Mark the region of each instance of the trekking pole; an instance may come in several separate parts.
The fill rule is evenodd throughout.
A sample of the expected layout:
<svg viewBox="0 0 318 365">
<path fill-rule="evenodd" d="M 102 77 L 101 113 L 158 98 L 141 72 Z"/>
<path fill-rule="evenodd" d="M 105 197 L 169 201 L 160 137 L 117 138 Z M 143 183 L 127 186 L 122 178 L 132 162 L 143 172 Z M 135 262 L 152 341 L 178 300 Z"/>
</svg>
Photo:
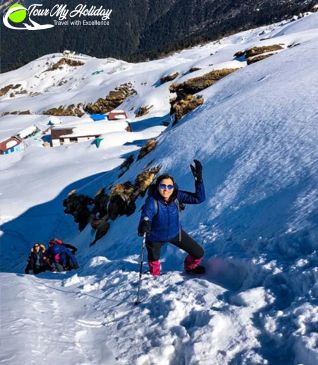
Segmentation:
<svg viewBox="0 0 318 365">
<path fill-rule="evenodd" d="M 137 305 L 141 303 L 140 298 L 139 299 L 141 285 L 143 269 L 144 254 L 144 250 L 146 242 L 146 233 L 144 233 L 143 237 L 142 248 L 140 258 L 140 267 L 139 278 L 137 294 L 137 298 L 134 304 Z"/>
</svg>

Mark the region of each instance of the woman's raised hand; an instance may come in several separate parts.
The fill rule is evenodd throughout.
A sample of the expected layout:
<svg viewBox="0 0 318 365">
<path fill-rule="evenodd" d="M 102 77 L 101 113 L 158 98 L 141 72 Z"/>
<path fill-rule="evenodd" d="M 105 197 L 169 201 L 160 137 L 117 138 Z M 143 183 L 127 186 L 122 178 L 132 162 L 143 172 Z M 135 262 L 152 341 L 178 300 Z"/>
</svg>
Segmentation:
<svg viewBox="0 0 318 365">
<path fill-rule="evenodd" d="M 202 165 L 200 161 L 195 159 L 194 158 L 194 163 L 189 165 L 191 166 L 190 167 L 193 175 L 196 182 L 202 182 Z"/>
</svg>

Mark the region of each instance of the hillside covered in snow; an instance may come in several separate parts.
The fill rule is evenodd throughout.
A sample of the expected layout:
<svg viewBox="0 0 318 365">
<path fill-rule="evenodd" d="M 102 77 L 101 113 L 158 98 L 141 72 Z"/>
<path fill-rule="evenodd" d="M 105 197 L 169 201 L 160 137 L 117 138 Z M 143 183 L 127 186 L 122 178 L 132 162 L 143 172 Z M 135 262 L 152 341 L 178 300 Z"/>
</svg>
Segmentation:
<svg viewBox="0 0 318 365">
<path fill-rule="evenodd" d="M 0 75 L 0 142 L 33 125 L 41 131 L 40 136 L 23 140 L 23 149 L 0 157 L 1 323 L 1 364 L 64 364 L 209 365 L 227 364 L 318 365 L 318 225 L 318 111 L 317 104 L 318 82 L 318 14 L 308 14 L 303 18 L 250 30 L 204 45 L 185 50 L 155 61 L 134 64 L 114 59 L 99 59 L 83 55 L 48 54 L 18 69 Z M 188 277 L 181 271 L 185 253 L 167 244 L 162 253 L 162 275 L 156 279 L 145 273 L 141 288 L 142 302 L 135 306 L 141 241 L 137 234 L 140 210 L 146 198 L 137 196 L 135 213 L 112 220 L 106 235 L 89 247 L 95 233 L 88 224 L 80 233 L 70 214 L 65 216 L 62 202 L 72 190 L 93 197 L 102 186 L 108 191 L 116 184 L 132 181 L 145 169 L 160 168 L 160 173 L 169 172 L 183 190 L 194 191 L 194 181 L 189 166 L 193 159 L 201 160 L 207 199 L 202 204 L 187 206 L 181 217 L 183 228 L 204 247 L 207 272 L 203 277 Z M 103 123 L 108 120 L 93 122 L 89 115 L 109 112 L 113 107 L 127 112 L 132 131 L 119 131 L 103 134 L 100 148 L 90 141 L 53 147 L 49 145 L 51 115 L 59 119 L 62 126 Z M 57 273 L 46 272 L 36 276 L 23 274 L 27 256 L 34 242 L 46 243 L 55 236 L 76 245 L 80 268 L 76 271 Z M 138 160 L 141 147 L 155 137 L 156 148 Z M 131 155 L 134 160 L 124 172 L 121 165 Z"/>
</svg>

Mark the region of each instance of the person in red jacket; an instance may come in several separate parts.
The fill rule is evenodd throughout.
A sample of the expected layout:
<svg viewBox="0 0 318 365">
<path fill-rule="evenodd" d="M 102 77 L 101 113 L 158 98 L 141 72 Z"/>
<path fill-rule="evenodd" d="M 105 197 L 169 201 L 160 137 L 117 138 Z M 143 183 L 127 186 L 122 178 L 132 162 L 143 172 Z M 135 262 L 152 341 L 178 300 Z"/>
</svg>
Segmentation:
<svg viewBox="0 0 318 365">
<path fill-rule="evenodd" d="M 48 255 L 53 266 L 56 271 L 62 271 L 67 270 L 78 269 L 79 265 L 75 255 L 76 250 L 77 252 L 77 248 L 71 244 L 65 243 L 61 240 L 56 238 L 49 241 Z"/>
</svg>

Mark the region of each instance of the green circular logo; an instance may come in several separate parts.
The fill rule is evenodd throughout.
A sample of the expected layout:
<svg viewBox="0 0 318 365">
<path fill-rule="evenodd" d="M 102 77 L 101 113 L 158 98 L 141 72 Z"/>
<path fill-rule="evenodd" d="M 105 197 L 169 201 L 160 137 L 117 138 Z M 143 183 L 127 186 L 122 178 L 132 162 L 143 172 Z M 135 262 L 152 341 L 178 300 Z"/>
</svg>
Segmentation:
<svg viewBox="0 0 318 365">
<path fill-rule="evenodd" d="M 27 15 L 27 11 L 24 7 L 23 5 L 19 4 L 15 4 L 11 6 L 10 6 L 8 10 L 12 9 L 16 7 L 21 7 L 21 6 L 25 9 L 20 9 L 15 11 L 9 15 L 9 19 L 13 22 L 16 23 L 20 23 L 25 20 L 25 19 Z"/>
</svg>

